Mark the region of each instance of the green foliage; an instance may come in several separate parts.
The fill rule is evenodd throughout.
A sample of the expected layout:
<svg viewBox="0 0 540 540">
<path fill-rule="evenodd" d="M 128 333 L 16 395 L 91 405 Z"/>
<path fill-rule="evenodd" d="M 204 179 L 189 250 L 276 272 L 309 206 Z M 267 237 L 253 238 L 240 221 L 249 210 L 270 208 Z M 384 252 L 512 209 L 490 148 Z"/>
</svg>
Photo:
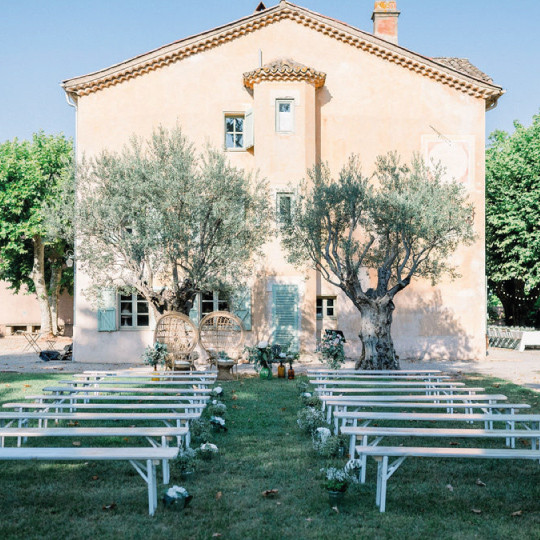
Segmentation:
<svg viewBox="0 0 540 540">
<path fill-rule="evenodd" d="M 344 338 L 340 335 L 334 332 L 329 333 L 324 333 L 319 346 L 320 357 L 320 361 L 327 364 L 330 369 L 339 369 L 345 361 L 344 346 Z"/>
<path fill-rule="evenodd" d="M 540 294 L 540 236 L 537 229 L 540 219 L 540 114 L 536 114 L 530 127 L 526 127 L 515 121 L 515 132 L 511 135 L 502 131 L 494 131 L 489 138 L 489 146 L 486 151 L 486 265 L 489 286 L 499 297 L 505 308 L 506 323 L 520 325 L 532 322 L 531 316 L 536 299 Z"/>
<path fill-rule="evenodd" d="M 48 218 L 52 207 L 58 204 L 66 187 L 70 183 L 73 148 L 71 140 L 62 135 L 46 135 L 43 131 L 33 135 L 32 141 L 20 141 L 16 139 L 0 144 L 0 279 L 8 281 L 16 292 L 25 284 L 31 292 L 35 291 L 32 275 L 34 238 L 41 238 L 45 244 L 45 279 L 49 282 L 52 265 L 63 265 L 66 250 L 72 249 L 72 239 L 67 238 L 48 222 Z M 62 287 L 70 289 L 72 284 L 72 270 L 64 269 Z"/>
<path fill-rule="evenodd" d="M 168 354 L 168 349 L 166 344 L 159 342 L 155 342 L 154 344 L 146 347 L 144 351 L 142 356 L 144 363 L 155 367 L 158 365 L 164 365 Z"/>
<path fill-rule="evenodd" d="M 435 164 L 430 168 L 416 155 L 410 165 L 402 165 L 394 152 L 377 158 L 375 176 L 378 182 L 377 187 L 363 174 L 357 157 L 352 156 L 334 181 L 327 166 L 322 164 L 308 171 L 310 182 L 301 182 L 297 203 L 292 218 L 283 229 L 283 243 L 289 255 L 289 261 L 297 265 L 308 265 L 320 270 L 326 280 L 341 288 L 358 307 L 375 298 L 392 297 L 409 284 L 412 276 L 422 276 L 437 282 L 443 274 L 458 275 L 447 259 L 460 243 L 469 244 L 474 240 L 473 221 L 473 206 L 469 203 L 463 186 L 454 181 L 447 182 L 442 180 L 443 169 Z M 377 283 L 366 285 L 359 277 L 360 270 L 365 267 L 377 270 Z"/>
<path fill-rule="evenodd" d="M 262 368 L 271 368 L 272 363 L 276 361 L 273 347 L 269 345 L 267 341 L 261 341 L 257 346 L 253 347 L 245 347 L 245 350 L 248 354 L 248 361 L 254 365 L 254 369 L 258 371 Z"/>
<path fill-rule="evenodd" d="M 183 473 L 192 470 L 195 466 L 197 455 L 196 451 L 191 448 L 181 448 L 176 459 L 175 460 L 175 464 L 179 471 Z"/>
<path fill-rule="evenodd" d="M 97 287 L 126 285 L 134 288 L 146 297 L 157 311 L 174 310 L 188 313 L 197 290 L 231 290 L 251 273 L 253 259 L 270 234 L 270 200 L 266 183 L 230 165 L 222 152 L 208 148 L 199 156 L 179 128 L 168 131 L 160 127 L 147 142 L 136 138 L 119 153 L 104 152 L 94 159 L 85 162 L 79 167 L 78 187 L 80 198 L 77 220 L 81 243 L 79 254 L 83 267 Z M 153 290 L 156 276 L 164 288 L 159 292 Z"/>
<path fill-rule="evenodd" d="M 324 412 L 312 407 L 306 407 L 299 410 L 297 416 L 297 424 L 302 431 L 310 435 L 313 435 L 317 428 L 328 426 Z"/>
<path fill-rule="evenodd" d="M 204 417 L 200 418 L 190 422 L 190 431 L 192 439 L 195 444 L 201 444 L 212 441 L 214 437 L 213 429 L 208 418 Z"/>
<path fill-rule="evenodd" d="M 332 458 L 343 457 L 345 453 L 345 449 L 347 448 L 347 441 L 343 436 L 331 435 L 329 437 L 314 441 L 314 448 L 320 456 L 328 459 Z"/>
</svg>

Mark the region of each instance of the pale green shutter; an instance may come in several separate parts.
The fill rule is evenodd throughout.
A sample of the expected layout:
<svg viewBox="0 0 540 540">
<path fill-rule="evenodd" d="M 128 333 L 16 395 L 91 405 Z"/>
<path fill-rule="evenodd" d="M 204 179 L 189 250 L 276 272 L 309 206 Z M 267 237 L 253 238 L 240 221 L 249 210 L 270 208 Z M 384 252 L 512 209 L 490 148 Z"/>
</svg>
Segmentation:
<svg viewBox="0 0 540 540">
<path fill-rule="evenodd" d="M 298 320 L 298 312 L 299 294 L 297 285 L 273 285 L 272 290 L 272 314 L 274 333 L 274 337 L 273 342 L 291 350 L 299 350 L 299 338 L 298 333 L 299 329 Z"/>
<path fill-rule="evenodd" d="M 189 312 L 189 317 L 197 326 L 198 328 L 199 320 L 199 301 L 200 295 L 198 292 L 195 298 L 193 305 L 190 311 Z"/>
<path fill-rule="evenodd" d="M 243 288 L 234 294 L 231 300 L 231 311 L 242 320 L 244 329 L 248 331 L 252 330 L 251 294 L 251 290 L 248 288 Z"/>
<path fill-rule="evenodd" d="M 97 313 L 98 323 L 98 332 L 112 332 L 117 330 L 117 296 L 116 289 L 112 288 L 107 288 L 102 290 L 101 295 L 101 303 L 103 307 L 99 308 Z"/>
<path fill-rule="evenodd" d="M 253 115 L 253 111 L 254 110 L 250 109 L 246 111 L 244 118 L 244 148 L 248 149 L 254 146 L 254 132 Z"/>
</svg>

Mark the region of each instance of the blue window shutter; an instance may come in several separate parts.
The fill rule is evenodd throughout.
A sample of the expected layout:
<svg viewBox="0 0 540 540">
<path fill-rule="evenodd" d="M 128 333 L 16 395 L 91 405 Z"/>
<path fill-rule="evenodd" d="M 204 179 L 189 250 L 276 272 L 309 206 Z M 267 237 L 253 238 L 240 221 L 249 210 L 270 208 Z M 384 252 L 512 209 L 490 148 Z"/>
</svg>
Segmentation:
<svg viewBox="0 0 540 540">
<path fill-rule="evenodd" d="M 235 315 L 239 317 L 243 324 L 244 329 L 248 331 L 252 330 L 252 321 L 251 298 L 251 290 L 248 288 L 243 288 L 234 294 L 231 300 L 231 310 Z"/>
<path fill-rule="evenodd" d="M 117 296 L 116 289 L 112 288 L 106 288 L 101 291 L 102 307 L 98 309 L 98 332 L 110 332 L 117 331 Z"/>
<path fill-rule="evenodd" d="M 201 294 L 197 293 L 192 308 L 189 312 L 189 317 L 195 324 L 198 328 L 199 320 L 199 303 L 200 295 Z"/>
<path fill-rule="evenodd" d="M 299 350 L 299 342 L 298 311 L 299 297 L 298 286 L 294 285 L 273 285 L 272 290 L 272 314 L 274 333 L 274 337 L 273 342 L 291 350 Z"/>
</svg>

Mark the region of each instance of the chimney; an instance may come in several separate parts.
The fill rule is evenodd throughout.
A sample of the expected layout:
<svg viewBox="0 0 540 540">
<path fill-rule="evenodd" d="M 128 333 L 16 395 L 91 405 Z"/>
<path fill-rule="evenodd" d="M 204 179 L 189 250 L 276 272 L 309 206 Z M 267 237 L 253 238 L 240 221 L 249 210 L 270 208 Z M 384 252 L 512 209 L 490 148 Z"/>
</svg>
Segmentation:
<svg viewBox="0 0 540 540">
<path fill-rule="evenodd" d="M 373 34 L 378 37 L 393 43 L 398 44 L 398 19 L 400 12 L 397 10 L 396 1 L 375 1 L 374 10 L 372 15 L 373 25 Z"/>
</svg>

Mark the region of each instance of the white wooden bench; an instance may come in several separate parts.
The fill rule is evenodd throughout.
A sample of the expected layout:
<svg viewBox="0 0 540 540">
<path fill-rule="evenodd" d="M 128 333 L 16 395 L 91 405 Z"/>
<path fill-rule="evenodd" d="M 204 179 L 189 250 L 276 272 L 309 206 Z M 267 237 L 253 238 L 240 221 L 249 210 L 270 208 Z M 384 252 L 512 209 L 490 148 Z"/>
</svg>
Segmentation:
<svg viewBox="0 0 540 540">
<path fill-rule="evenodd" d="M 0 448 L 0 460 L 24 460 L 59 461 L 129 461 L 135 469 L 145 481 L 148 487 L 148 506 L 150 516 L 154 515 L 157 505 L 157 488 L 155 460 L 167 461 L 176 457 L 178 453 L 178 448 L 146 447 L 126 448 L 9 448 Z"/>
<path fill-rule="evenodd" d="M 507 437 L 506 430 L 458 428 L 442 428 L 392 427 L 372 427 L 368 426 L 358 427 L 346 426 L 341 429 L 342 434 L 350 436 L 350 443 L 349 447 L 350 463 L 354 462 L 359 468 L 360 474 L 359 478 L 361 483 L 365 483 L 366 473 L 367 455 L 362 453 L 363 447 L 376 446 L 386 437 L 455 438 L 475 438 L 494 439 Z M 540 440 L 540 430 L 513 430 L 512 436 L 530 440 L 533 450 L 539 449 Z M 362 438 L 361 445 L 355 443 L 358 438 Z M 368 441 L 370 437 L 374 437 L 372 441 Z"/>
<path fill-rule="evenodd" d="M 438 458 L 496 459 L 517 459 L 540 460 L 540 450 L 520 449 L 469 448 L 413 447 L 397 447 L 363 446 L 356 449 L 364 455 L 378 459 L 376 503 L 381 512 L 385 512 L 386 506 L 387 482 L 407 457 Z M 394 462 L 389 465 L 389 458 L 396 457 Z"/>
<path fill-rule="evenodd" d="M 175 387 L 183 390 L 184 387 L 191 388 L 207 388 L 214 382 L 201 380 L 173 380 L 175 381 L 165 380 L 153 381 L 149 379 L 122 379 L 116 378 L 112 380 L 108 379 L 102 379 L 98 381 L 91 381 L 71 379 L 58 381 L 59 384 L 65 384 L 76 387 L 105 387 L 109 385 L 120 386 L 128 385 L 135 388 L 145 387 L 149 389 L 158 388 Z"/>
<path fill-rule="evenodd" d="M 14 427 L 0 428 L 0 447 L 5 447 L 5 438 L 17 437 L 17 447 L 21 447 L 21 439 L 25 440 L 29 437 L 91 437 L 95 438 L 104 437 L 143 437 L 154 447 L 168 448 L 168 438 L 172 437 L 176 439 L 178 447 L 181 447 L 183 441 L 188 434 L 188 427 L 144 427 L 130 426 L 128 427 L 95 427 L 83 428 L 79 427 L 53 428 Z M 168 460 L 163 460 L 163 484 L 169 484 L 170 472 Z M 155 438 L 160 438 L 160 444 Z"/>
<path fill-rule="evenodd" d="M 406 381 L 397 380 L 389 381 L 377 381 L 361 379 L 349 380 L 335 380 L 317 379 L 311 382 L 316 386 L 315 390 L 322 394 L 329 386 L 333 389 L 338 388 L 345 388 L 349 389 L 360 388 L 379 388 L 383 389 L 390 388 L 408 387 L 413 388 L 424 388 L 426 393 L 430 393 L 450 388 L 457 388 L 464 387 L 466 383 L 451 381 L 444 382 Z"/>
<path fill-rule="evenodd" d="M 331 421 L 334 405 L 345 402 L 353 406 L 357 403 L 363 403 L 367 404 L 376 403 L 405 403 L 409 402 L 426 403 L 444 403 L 450 409 L 453 403 L 468 403 L 477 401 L 491 403 L 496 403 L 507 400 L 507 396 L 500 394 L 483 394 L 435 395 L 419 395 L 415 394 L 409 395 L 398 395 L 374 395 L 320 396 L 319 398 L 323 404 L 323 410 L 327 410 L 327 422 Z"/>
<path fill-rule="evenodd" d="M 200 418 L 200 413 L 159 412 L 139 413 L 133 412 L 129 413 L 115 412 L 76 412 L 70 413 L 60 412 L 56 413 L 50 412 L 0 412 L 0 427 L 8 427 L 17 421 L 18 427 L 22 427 L 27 424 L 29 420 L 36 420 L 38 423 L 38 427 L 47 427 L 47 422 L 50 420 L 58 421 L 63 420 L 75 422 L 84 421 L 96 421 L 100 422 L 109 421 L 119 421 L 124 420 L 133 423 L 137 421 L 157 421 L 162 422 L 168 427 L 173 427 L 169 424 L 174 421 L 177 427 L 187 427 L 188 431 L 185 438 L 185 444 L 189 448 L 190 442 L 189 422 L 196 419 Z"/>
<path fill-rule="evenodd" d="M 106 394 L 156 394 L 168 394 L 182 396 L 192 395 L 194 396 L 209 395 L 212 391 L 208 389 L 178 388 L 166 388 L 162 387 L 152 388 L 130 387 L 112 387 L 99 385 L 90 387 L 64 386 L 52 386 L 43 388 L 43 392 L 52 392 L 56 394 L 93 394 L 97 393 Z"/>
<path fill-rule="evenodd" d="M 160 401 L 178 403 L 187 402 L 195 404 L 205 404 L 210 400 L 210 396 L 202 396 L 156 395 L 92 395 L 70 394 L 66 395 L 44 394 L 39 395 L 31 395 L 25 396 L 25 399 L 41 402 L 76 403 L 80 400 L 87 402 L 101 401 L 114 402 L 122 401 L 131 402 L 141 402 L 145 401 L 160 402 Z"/>
<path fill-rule="evenodd" d="M 523 331 L 521 337 L 518 350 L 519 352 L 523 352 L 527 346 L 540 346 L 540 331 Z"/>
<path fill-rule="evenodd" d="M 316 374 L 324 375 L 341 374 L 365 374 L 363 373 L 376 374 L 393 375 L 397 376 L 402 375 L 437 375 L 443 372 L 439 370 L 359 370 L 347 368 L 338 370 L 326 368 L 316 368 L 312 369 L 307 369 L 307 375 Z"/>
<path fill-rule="evenodd" d="M 453 414 L 459 411 L 466 413 L 472 413 L 475 408 L 484 412 L 502 413 L 503 411 L 507 411 L 511 414 L 516 414 L 519 410 L 530 409 L 530 405 L 526 404 L 518 404 L 478 401 L 467 403 L 452 403 L 420 402 L 407 401 L 401 402 L 365 402 L 341 400 L 327 401 L 328 414 L 327 419 L 330 421 L 328 417 L 333 409 L 337 412 L 357 411 L 368 408 L 389 408 L 398 409 L 401 411 L 407 411 L 411 409 L 424 409 L 428 410 L 441 409 L 445 409 L 447 413 Z M 338 421 L 336 418 L 336 433 L 338 429 Z"/>
<path fill-rule="evenodd" d="M 358 421 L 363 421 L 362 427 L 366 427 L 373 421 L 411 422 L 414 421 L 437 422 L 480 422 L 493 429 L 494 423 L 504 423 L 506 430 L 506 444 L 515 447 L 515 438 L 513 432 L 517 423 L 522 424 L 525 429 L 539 430 L 540 426 L 540 414 L 511 414 L 507 413 L 493 414 L 489 413 L 455 414 L 442 413 L 376 412 L 357 412 L 350 411 L 346 412 L 334 412 L 334 417 L 342 421 L 342 428 L 348 425 L 347 422 L 351 422 L 354 427 L 358 427 Z"/>
</svg>

